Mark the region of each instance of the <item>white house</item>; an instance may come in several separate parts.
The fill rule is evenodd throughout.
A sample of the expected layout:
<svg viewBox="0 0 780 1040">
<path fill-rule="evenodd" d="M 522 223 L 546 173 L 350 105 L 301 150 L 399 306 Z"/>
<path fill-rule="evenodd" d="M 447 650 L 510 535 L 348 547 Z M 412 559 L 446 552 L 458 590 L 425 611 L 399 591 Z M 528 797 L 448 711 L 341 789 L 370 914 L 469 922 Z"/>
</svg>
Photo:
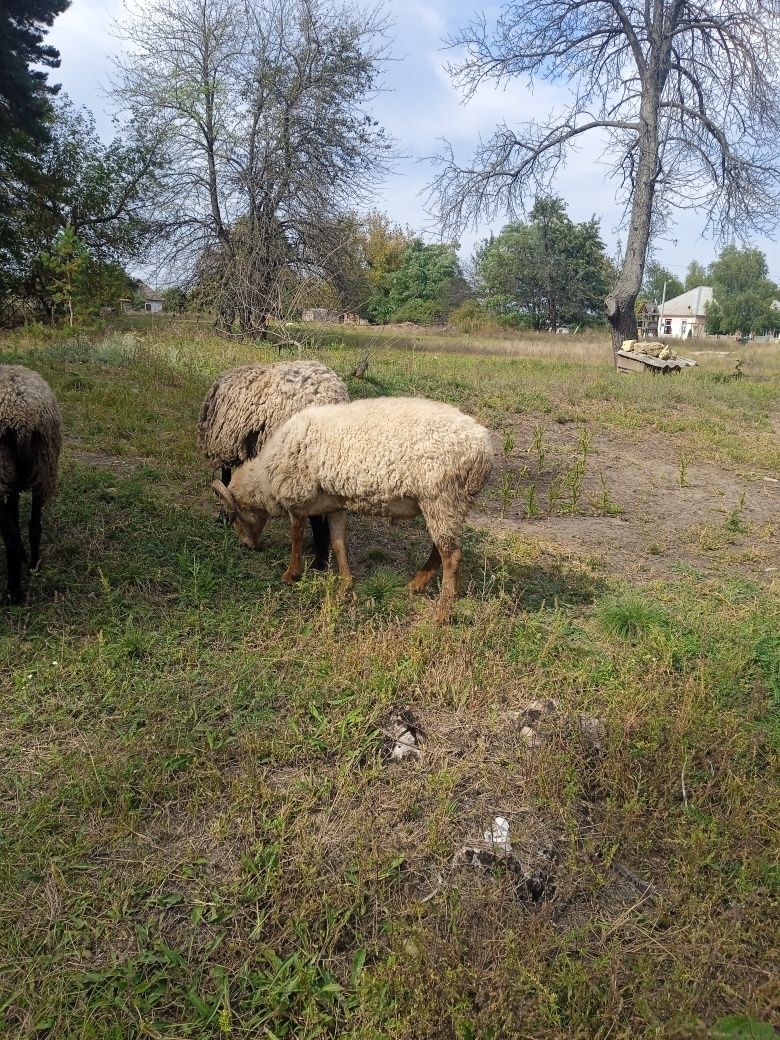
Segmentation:
<svg viewBox="0 0 780 1040">
<path fill-rule="evenodd" d="M 706 313 L 707 305 L 713 301 L 713 291 L 711 287 L 699 286 L 667 301 L 659 306 L 658 325 L 658 337 L 693 338 L 703 336 L 705 332 Z"/>
</svg>

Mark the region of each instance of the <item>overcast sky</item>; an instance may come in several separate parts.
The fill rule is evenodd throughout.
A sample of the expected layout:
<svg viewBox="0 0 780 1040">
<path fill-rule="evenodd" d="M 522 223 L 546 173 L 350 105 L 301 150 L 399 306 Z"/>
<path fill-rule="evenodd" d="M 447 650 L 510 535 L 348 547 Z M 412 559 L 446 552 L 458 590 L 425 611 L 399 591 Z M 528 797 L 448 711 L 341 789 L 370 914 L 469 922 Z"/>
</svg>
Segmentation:
<svg viewBox="0 0 780 1040">
<path fill-rule="evenodd" d="M 372 111 L 395 139 L 399 152 L 408 157 L 398 161 L 395 173 L 382 184 L 375 204 L 397 222 L 434 232 L 419 194 L 431 177 L 431 166 L 424 159 L 438 150 L 438 139 L 448 137 L 460 159 L 467 161 L 480 134 L 487 136 L 498 121 L 523 121 L 535 115 L 545 115 L 554 103 L 565 96 L 562 88 L 542 83 L 532 92 L 518 82 L 506 91 L 485 87 L 465 106 L 444 71 L 446 59 L 441 40 L 483 6 L 479 0 L 390 0 L 392 56 L 385 78 L 386 91 L 376 102 Z M 104 91 L 119 44 L 111 35 L 111 22 L 123 12 L 122 0 L 73 0 L 69 9 L 55 21 L 49 39 L 61 52 L 62 68 L 49 74 L 52 82 L 59 82 L 75 103 L 85 105 L 95 114 L 100 132 L 107 138 L 112 135 L 111 104 Z M 601 223 L 602 237 L 611 256 L 615 254 L 621 213 L 615 203 L 615 188 L 600 160 L 601 142 L 586 137 L 554 184 L 554 191 L 566 200 L 571 218 L 580 221 L 595 215 Z M 656 257 L 681 278 L 692 258 L 707 264 L 717 252 L 716 245 L 701 236 L 703 221 L 686 213 L 665 241 L 655 243 Z M 773 279 L 780 280 L 780 246 L 764 239 L 755 243 L 766 252 Z M 491 229 L 484 227 L 462 235 L 462 252 L 467 258 L 475 242 Z"/>
</svg>

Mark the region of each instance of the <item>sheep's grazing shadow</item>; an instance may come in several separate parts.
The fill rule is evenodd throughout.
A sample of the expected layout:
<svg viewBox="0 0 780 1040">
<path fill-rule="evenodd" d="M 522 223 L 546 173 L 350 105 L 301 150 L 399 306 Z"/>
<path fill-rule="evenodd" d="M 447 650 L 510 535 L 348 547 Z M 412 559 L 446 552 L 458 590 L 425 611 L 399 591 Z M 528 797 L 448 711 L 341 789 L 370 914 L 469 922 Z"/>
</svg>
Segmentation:
<svg viewBox="0 0 780 1040">
<path fill-rule="evenodd" d="M 557 605 L 575 607 L 589 605 L 606 590 L 606 580 L 585 567 L 544 552 L 531 562 L 513 560 L 509 551 L 503 551 L 484 533 L 467 527 L 462 539 L 463 562 L 460 583 L 460 595 L 488 601 L 500 599 L 519 611 L 537 612 Z M 396 571 L 405 584 L 422 564 L 430 548 L 429 535 L 420 519 L 385 528 L 368 518 L 350 517 L 350 554 L 358 582 L 371 582 L 375 572 Z M 422 596 L 435 599 L 439 592 L 440 575 L 436 576 Z"/>
<path fill-rule="evenodd" d="M 463 593 L 470 589 L 472 594 L 487 599 L 493 596 L 511 602 L 517 609 L 534 612 L 557 606 L 578 607 L 590 604 L 606 590 L 606 579 L 594 574 L 583 565 L 573 564 L 548 553 L 541 553 L 531 562 L 513 559 L 510 554 L 497 548 L 490 538 L 480 532 L 468 530 L 464 539 L 464 566 L 461 583 Z"/>
</svg>

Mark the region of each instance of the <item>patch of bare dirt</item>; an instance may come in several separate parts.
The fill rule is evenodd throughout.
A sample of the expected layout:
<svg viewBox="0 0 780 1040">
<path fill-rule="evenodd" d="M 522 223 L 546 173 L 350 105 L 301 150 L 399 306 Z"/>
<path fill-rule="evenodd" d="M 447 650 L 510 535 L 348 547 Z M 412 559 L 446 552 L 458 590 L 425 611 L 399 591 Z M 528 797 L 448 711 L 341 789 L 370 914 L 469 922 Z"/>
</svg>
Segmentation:
<svg viewBox="0 0 780 1040">
<path fill-rule="evenodd" d="M 581 456 L 580 431 L 569 425 L 548 424 L 544 431 L 546 454 L 541 467 L 528 446 L 533 443 L 533 421 L 517 424 L 517 447 L 504 459 L 498 439 L 496 444 L 498 464 L 480 511 L 471 515 L 472 524 L 500 533 L 513 532 L 598 563 L 610 571 L 650 580 L 668 575 L 683 565 L 706 573 L 726 569 L 766 585 L 780 578 L 777 556 L 780 545 L 780 473 L 769 475 L 737 467 L 685 461 L 683 468 L 677 454 L 659 447 L 657 437 L 636 435 L 624 436 L 601 431 L 591 437 L 576 506 L 572 509 L 566 477 Z M 502 480 L 520 491 L 509 501 L 501 496 Z M 535 484 L 534 515 L 529 515 L 527 498 L 530 485 Z M 562 497 L 550 508 L 550 494 Z"/>
<path fill-rule="evenodd" d="M 69 445 L 67 452 L 67 458 L 78 465 L 109 471 L 119 476 L 128 476 L 143 466 L 155 464 L 151 458 L 137 456 L 118 456 L 103 452 L 84 451 L 80 449 L 76 449 Z"/>
</svg>

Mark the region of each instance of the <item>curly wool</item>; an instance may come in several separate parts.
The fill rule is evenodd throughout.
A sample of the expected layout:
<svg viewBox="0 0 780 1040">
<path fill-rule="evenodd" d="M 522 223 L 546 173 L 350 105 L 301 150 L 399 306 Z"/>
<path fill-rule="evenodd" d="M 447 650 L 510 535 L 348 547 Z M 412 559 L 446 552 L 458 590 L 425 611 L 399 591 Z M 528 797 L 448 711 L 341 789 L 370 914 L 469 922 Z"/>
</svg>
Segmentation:
<svg viewBox="0 0 780 1040">
<path fill-rule="evenodd" d="M 255 363 L 238 367 L 221 374 L 211 388 L 202 406 L 198 426 L 198 444 L 203 457 L 214 467 L 234 467 L 256 455 L 270 436 L 293 415 L 312 405 L 324 405 L 349 401 L 347 387 L 337 374 L 320 362 L 301 360 L 272 364 Z"/>
<path fill-rule="evenodd" d="M 439 547 L 455 547 L 471 503 L 487 481 L 493 465 L 493 452 L 489 432 L 455 407 L 425 399 L 383 398 L 309 408 L 290 419 L 269 439 L 260 455 L 237 469 L 229 487 L 238 505 L 267 511 L 270 515 L 306 515 L 307 504 L 330 495 L 349 511 L 378 515 L 414 515 L 419 509 L 424 514 L 431 536 Z"/>
<path fill-rule="evenodd" d="M 0 493 L 29 491 L 45 500 L 51 497 L 56 487 L 58 463 L 62 442 L 62 419 L 56 399 L 49 385 L 38 373 L 19 365 L 0 365 Z"/>
</svg>

